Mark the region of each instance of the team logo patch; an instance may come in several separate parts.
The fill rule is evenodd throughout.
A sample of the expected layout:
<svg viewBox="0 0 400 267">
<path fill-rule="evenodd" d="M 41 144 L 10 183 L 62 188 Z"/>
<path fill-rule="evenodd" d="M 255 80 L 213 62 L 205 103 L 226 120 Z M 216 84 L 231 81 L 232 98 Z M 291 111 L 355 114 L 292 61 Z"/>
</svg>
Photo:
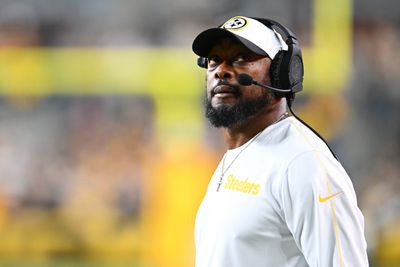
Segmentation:
<svg viewBox="0 0 400 267">
<path fill-rule="evenodd" d="M 232 29 L 234 30 L 243 28 L 247 23 L 247 20 L 245 18 L 241 17 L 236 17 L 232 18 L 223 24 L 222 28 L 227 29 Z"/>
</svg>

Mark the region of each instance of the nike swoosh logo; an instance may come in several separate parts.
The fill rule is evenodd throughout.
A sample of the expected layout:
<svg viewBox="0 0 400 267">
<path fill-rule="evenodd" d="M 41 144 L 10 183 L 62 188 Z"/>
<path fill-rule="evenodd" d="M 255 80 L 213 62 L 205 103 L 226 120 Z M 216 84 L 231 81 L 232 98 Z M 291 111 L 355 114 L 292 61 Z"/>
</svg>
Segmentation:
<svg viewBox="0 0 400 267">
<path fill-rule="evenodd" d="M 343 192 L 339 192 L 335 193 L 331 195 L 324 197 L 323 198 L 320 194 L 318 199 L 319 201 L 319 202 L 323 203 L 329 200 L 342 193 Z"/>
</svg>

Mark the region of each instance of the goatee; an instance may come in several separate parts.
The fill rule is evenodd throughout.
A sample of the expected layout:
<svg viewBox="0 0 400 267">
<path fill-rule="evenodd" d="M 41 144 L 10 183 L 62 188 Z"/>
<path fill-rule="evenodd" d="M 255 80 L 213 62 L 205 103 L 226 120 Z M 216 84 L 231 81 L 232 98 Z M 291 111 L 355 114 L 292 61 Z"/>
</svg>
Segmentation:
<svg viewBox="0 0 400 267">
<path fill-rule="evenodd" d="M 273 95 L 267 92 L 262 96 L 256 99 L 244 100 L 241 97 L 237 104 L 231 106 L 225 105 L 215 108 L 212 106 L 211 101 L 206 95 L 204 101 L 205 111 L 205 115 L 214 127 L 222 127 L 229 128 L 240 125 L 250 118 L 256 115 L 264 108 L 271 103 Z"/>
</svg>

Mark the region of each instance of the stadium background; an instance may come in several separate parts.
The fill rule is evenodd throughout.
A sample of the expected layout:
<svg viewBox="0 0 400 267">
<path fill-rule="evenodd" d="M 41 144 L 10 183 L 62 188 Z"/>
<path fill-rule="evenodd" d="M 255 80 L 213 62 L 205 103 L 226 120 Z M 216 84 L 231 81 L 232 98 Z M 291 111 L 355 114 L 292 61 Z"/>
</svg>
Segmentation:
<svg viewBox="0 0 400 267">
<path fill-rule="evenodd" d="M 393 0 L 362 0 L 313 1 L 297 0 L 267 1 L 127 0 L 0 0 L 0 266 L 116 266 L 165 267 L 194 266 L 193 228 L 195 213 L 203 195 L 210 175 L 225 149 L 220 132 L 210 127 L 203 117 L 202 106 L 204 71 L 196 67 L 196 58 L 191 51 L 191 42 L 198 32 L 237 14 L 274 18 L 296 31 L 302 45 L 305 64 L 305 89 L 295 101 L 295 110 L 328 140 L 352 178 L 366 222 L 366 233 L 371 266 L 389 267 L 400 265 L 400 123 L 400 53 L 400 4 Z"/>
</svg>

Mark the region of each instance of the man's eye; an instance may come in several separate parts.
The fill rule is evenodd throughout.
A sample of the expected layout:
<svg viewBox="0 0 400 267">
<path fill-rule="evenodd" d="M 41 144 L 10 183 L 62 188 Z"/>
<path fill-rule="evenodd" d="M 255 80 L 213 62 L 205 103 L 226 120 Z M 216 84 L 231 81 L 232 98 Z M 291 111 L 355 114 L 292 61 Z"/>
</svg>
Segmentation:
<svg viewBox="0 0 400 267">
<path fill-rule="evenodd" d="M 249 61 L 249 56 L 245 54 L 239 54 L 235 57 L 234 62 L 244 62 Z"/>
<path fill-rule="evenodd" d="M 220 58 L 215 56 L 212 56 L 208 58 L 208 62 L 209 66 L 216 66 L 216 65 L 220 64 L 221 60 Z"/>
</svg>

